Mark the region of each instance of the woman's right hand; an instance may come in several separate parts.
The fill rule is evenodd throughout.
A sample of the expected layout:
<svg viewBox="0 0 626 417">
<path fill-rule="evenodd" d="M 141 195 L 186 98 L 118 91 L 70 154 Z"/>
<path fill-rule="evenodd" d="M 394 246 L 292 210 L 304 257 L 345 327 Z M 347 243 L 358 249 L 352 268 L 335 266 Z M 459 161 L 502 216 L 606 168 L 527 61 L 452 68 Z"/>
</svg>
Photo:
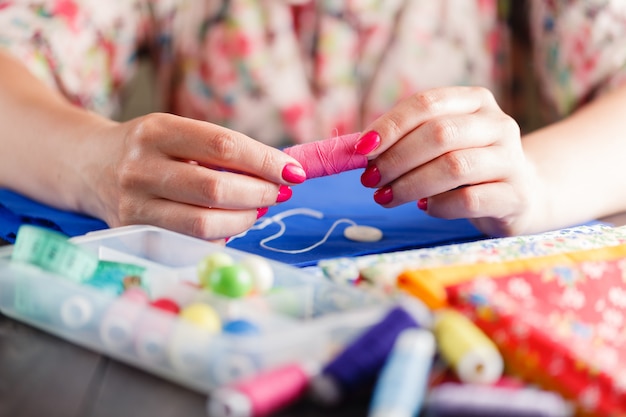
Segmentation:
<svg viewBox="0 0 626 417">
<path fill-rule="evenodd" d="M 240 133 L 209 123 L 168 114 L 154 113 L 125 122 L 108 124 L 83 143 L 82 155 L 90 155 L 81 161 L 79 169 L 85 181 L 85 189 L 94 191 L 85 204 L 85 211 L 103 219 L 111 227 L 133 224 L 150 224 L 200 238 L 212 240 L 228 237 L 246 230 L 272 205 L 289 199 L 291 195 L 290 185 L 303 182 L 306 178 L 300 164 L 282 151 L 263 144 Z"/>
</svg>

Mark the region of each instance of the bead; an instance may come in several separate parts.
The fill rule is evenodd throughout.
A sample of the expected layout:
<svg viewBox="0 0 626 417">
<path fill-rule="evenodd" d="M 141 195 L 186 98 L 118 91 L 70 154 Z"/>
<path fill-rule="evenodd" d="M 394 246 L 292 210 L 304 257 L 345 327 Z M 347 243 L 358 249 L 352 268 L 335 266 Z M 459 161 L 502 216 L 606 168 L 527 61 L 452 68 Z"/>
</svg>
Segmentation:
<svg viewBox="0 0 626 417">
<path fill-rule="evenodd" d="M 159 298 L 151 303 L 151 306 L 160 310 L 176 315 L 180 312 L 180 308 L 178 304 L 174 301 L 170 299 L 166 298 Z"/>
<path fill-rule="evenodd" d="M 226 266 L 234 264 L 234 260 L 229 254 L 222 252 L 215 252 L 205 257 L 198 262 L 197 269 L 198 279 L 201 285 L 206 288 L 210 288 L 210 277 L 214 270 L 223 266 Z"/>
<path fill-rule="evenodd" d="M 126 300 L 143 304 L 147 304 L 149 301 L 149 297 L 147 293 L 143 289 L 139 287 L 131 287 L 124 291 L 121 296 L 123 298 Z"/>
<path fill-rule="evenodd" d="M 237 265 L 231 265 L 218 268 L 213 271 L 210 277 L 210 289 L 217 294 L 233 298 L 238 298 L 243 296 L 249 294 L 253 287 L 253 279 L 250 273 L 244 267 Z"/>
<path fill-rule="evenodd" d="M 225 323 L 222 330 L 227 333 L 231 334 L 244 335 L 250 335 L 259 334 L 260 330 L 257 325 L 247 320 L 243 319 L 236 319 Z"/>
<path fill-rule="evenodd" d="M 375 227 L 358 225 L 352 225 L 354 226 L 349 226 L 344 229 L 344 237 L 350 240 L 358 242 L 376 242 L 382 240 L 383 234 L 381 230 Z"/>
<path fill-rule="evenodd" d="M 253 282 L 253 288 L 257 294 L 262 294 L 270 290 L 274 284 L 274 272 L 268 260 L 259 256 L 252 255 L 244 258 L 239 264 L 243 267 L 251 274 Z"/>
<path fill-rule="evenodd" d="M 219 316 L 213 308 L 203 303 L 193 303 L 182 309 L 180 313 L 180 318 L 203 329 L 204 329 L 211 333 L 218 333 L 221 329 L 221 321 Z"/>
</svg>

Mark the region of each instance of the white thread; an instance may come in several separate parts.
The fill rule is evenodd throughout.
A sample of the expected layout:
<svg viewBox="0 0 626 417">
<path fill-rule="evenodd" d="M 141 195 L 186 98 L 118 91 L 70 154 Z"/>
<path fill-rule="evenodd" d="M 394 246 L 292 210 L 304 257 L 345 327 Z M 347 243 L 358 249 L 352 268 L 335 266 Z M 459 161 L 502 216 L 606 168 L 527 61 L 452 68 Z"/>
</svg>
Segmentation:
<svg viewBox="0 0 626 417">
<path fill-rule="evenodd" d="M 335 221 L 320 241 L 307 247 L 300 249 L 291 250 L 275 248 L 267 245 L 267 243 L 278 238 L 284 234 L 286 230 L 286 226 L 282 219 L 296 215 L 305 215 L 319 219 L 323 219 L 323 213 L 315 210 L 304 208 L 297 208 L 284 211 L 273 216 L 264 219 L 251 227 L 250 229 L 230 238 L 229 241 L 230 242 L 237 238 L 245 236 L 249 230 L 261 230 L 274 223 L 279 225 L 279 231 L 270 236 L 265 238 L 260 241 L 260 246 L 267 250 L 289 254 L 297 254 L 309 251 L 323 244 L 327 241 L 331 234 L 338 225 L 342 223 L 346 223 L 354 226 L 358 226 L 355 222 L 346 218 L 342 218 Z"/>
</svg>

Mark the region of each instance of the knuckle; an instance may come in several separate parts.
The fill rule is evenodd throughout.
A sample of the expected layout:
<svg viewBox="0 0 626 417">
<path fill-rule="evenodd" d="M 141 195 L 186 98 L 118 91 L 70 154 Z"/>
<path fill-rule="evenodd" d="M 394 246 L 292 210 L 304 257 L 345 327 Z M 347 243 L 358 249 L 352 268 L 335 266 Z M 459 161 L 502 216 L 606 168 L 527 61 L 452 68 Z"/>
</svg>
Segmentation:
<svg viewBox="0 0 626 417">
<path fill-rule="evenodd" d="M 448 150 L 459 136 L 459 128 L 456 123 L 449 119 L 436 119 L 429 123 L 431 132 L 431 139 L 438 150 Z"/>
<path fill-rule="evenodd" d="M 399 114 L 389 113 L 386 119 L 387 123 L 387 128 L 389 131 L 391 137 L 399 137 L 403 135 L 402 122 L 402 116 Z"/>
<path fill-rule="evenodd" d="M 466 157 L 462 152 L 450 152 L 443 156 L 445 165 L 446 167 L 446 171 L 450 177 L 457 181 L 461 181 L 468 177 L 472 169 L 471 164 Z"/>
<path fill-rule="evenodd" d="M 169 115 L 161 113 L 150 113 L 135 120 L 127 136 L 131 141 L 140 144 L 149 141 L 153 138 L 160 132 L 164 130 L 168 124 Z"/>
<path fill-rule="evenodd" d="M 279 162 L 273 152 L 268 151 L 261 154 L 260 166 L 261 172 L 270 172 L 278 166 Z"/>
<path fill-rule="evenodd" d="M 212 143 L 213 150 L 220 159 L 224 161 L 232 161 L 236 160 L 239 156 L 241 151 L 239 143 L 233 133 L 229 132 L 220 132 L 213 136 Z"/>
<path fill-rule="evenodd" d="M 203 239 L 205 239 L 213 236 L 216 233 L 211 233 L 211 223 L 207 215 L 196 215 L 190 219 L 190 235 Z"/>
<path fill-rule="evenodd" d="M 485 100 L 488 101 L 495 100 L 495 98 L 491 90 L 485 87 L 481 86 L 473 86 L 469 88 L 471 88 L 473 93 L 474 93 L 480 96 Z"/>
<path fill-rule="evenodd" d="M 224 201 L 225 193 L 225 186 L 228 186 L 224 182 L 219 176 L 214 176 L 202 182 L 202 189 L 201 191 L 208 206 L 217 206 L 220 202 Z"/>
<path fill-rule="evenodd" d="M 481 213 L 481 202 L 480 197 L 473 187 L 462 187 L 459 191 L 460 204 L 465 213 L 467 213 L 466 217 L 471 218 L 479 217 Z"/>
<path fill-rule="evenodd" d="M 521 129 L 519 125 L 515 119 L 507 115 L 506 115 L 502 123 L 503 123 L 505 131 L 510 134 L 512 138 L 519 139 L 521 136 Z"/>
<path fill-rule="evenodd" d="M 415 107 L 421 111 L 424 111 L 428 113 L 438 113 L 438 111 L 442 105 L 443 97 L 441 93 L 438 89 L 433 89 L 418 93 L 410 97 Z"/>
</svg>

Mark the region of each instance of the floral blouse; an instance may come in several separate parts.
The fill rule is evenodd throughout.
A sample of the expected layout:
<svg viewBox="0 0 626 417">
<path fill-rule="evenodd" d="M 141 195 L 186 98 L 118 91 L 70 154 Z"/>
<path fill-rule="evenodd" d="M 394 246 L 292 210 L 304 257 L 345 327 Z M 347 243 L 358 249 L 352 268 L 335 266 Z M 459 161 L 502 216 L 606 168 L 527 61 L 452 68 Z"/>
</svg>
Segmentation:
<svg viewBox="0 0 626 417">
<path fill-rule="evenodd" d="M 157 89 L 164 111 L 221 124 L 273 145 L 314 140 L 359 130 L 404 97 L 428 88 L 447 85 L 478 85 L 490 88 L 501 103 L 506 103 L 511 84 L 510 33 L 506 18 L 507 0 L 245 0 L 0 0 L 0 46 L 14 54 L 34 73 L 78 105 L 114 118 L 124 91 L 135 72 L 139 56 L 147 51 L 157 70 Z M 531 41 L 531 62 L 523 63 L 533 70 L 543 96 L 559 116 L 567 115 L 586 101 L 626 81 L 626 3 L 622 0 L 531 0 L 527 15 Z"/>
</svg>

